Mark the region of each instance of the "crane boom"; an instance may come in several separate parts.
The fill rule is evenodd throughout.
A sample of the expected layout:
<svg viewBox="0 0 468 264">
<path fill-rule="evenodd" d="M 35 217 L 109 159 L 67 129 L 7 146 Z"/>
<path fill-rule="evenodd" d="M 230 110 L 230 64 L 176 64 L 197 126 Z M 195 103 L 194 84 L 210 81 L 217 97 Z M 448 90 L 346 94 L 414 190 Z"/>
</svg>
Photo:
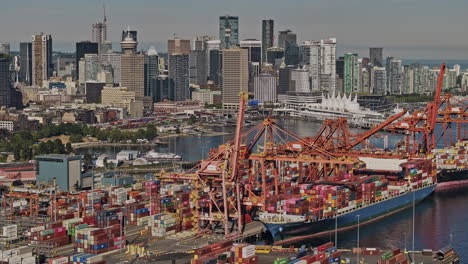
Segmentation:
<svg viewBox="0 0 468 264">
<path fill-rule="evenodd" d="M 407 113 L 407 110 L 403 110 L 403 111 L 397 114 L 392 116 L 388 119 L 374 128 L 364 133 L 357 139 L 353 142 L 345 147 L 344 150 L 349 150 L 351 149 L 371 136 L 391 123 L 395 121 Z"/>
</svg>

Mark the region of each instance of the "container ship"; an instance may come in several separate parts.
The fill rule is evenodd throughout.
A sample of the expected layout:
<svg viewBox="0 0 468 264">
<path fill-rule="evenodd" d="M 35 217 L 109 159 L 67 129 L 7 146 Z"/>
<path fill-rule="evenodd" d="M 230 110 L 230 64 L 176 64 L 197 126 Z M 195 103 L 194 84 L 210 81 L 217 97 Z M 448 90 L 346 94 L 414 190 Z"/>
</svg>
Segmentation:
<svg viewBox="0 0 468 264">
<path fill-rule="evenodd" d="M 432 150 L 432 153 L 428 155 L 428 158 L 432 158 L 436 160 L 436 162 L 438 173 L 438 180 L 439 184 L 438 188 L 442 189 L 448 187 L 459 185 L 468 185 L 468 140 L 463 140 L 456 143 L 453 147 L 441 149 L 436 149 Z"/>
<path fill-rule="evenodd" d="M 354 227 L 359 223 L 364 224 L 374 221 L 408 207 L 417 202 L 422 200 L 431 194 L 437 186 L 437 172 L 435 165 L 431 159 L 406 161 L 400 165 L 401 171 L 391 170 L 374 170 L 366 169 L 366 165 L 362 162 L 350 172 L 339 176 L 318 181 L 312 184 L 299 184 L 286 194 L 271 197 L 267 201 L 267 211 L 260 213 L 259 218 L 264 224 L 274 244 L 284 244 L 312 237 L 327 235 L 333 230 L 342 231 Z"/>
</svg>

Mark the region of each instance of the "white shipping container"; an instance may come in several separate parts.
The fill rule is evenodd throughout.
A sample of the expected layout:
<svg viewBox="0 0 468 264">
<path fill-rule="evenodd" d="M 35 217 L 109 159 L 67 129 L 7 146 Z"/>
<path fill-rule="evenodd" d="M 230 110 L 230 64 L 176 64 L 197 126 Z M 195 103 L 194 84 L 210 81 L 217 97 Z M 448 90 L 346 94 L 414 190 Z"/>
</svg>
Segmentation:
<svg viewBox="0 0 468 264">
<path fill-rule="evenodd" d="M 35 264 L 36 262 L 36 261 L 35 257 L 30 257 L 22 259 L 21 264 Z"/>
<path fill-rule="evenodd" d="M 307 264 L 307 261 L 305 260 L 300 260 L 296 262 L 294 263 L 296 264 Z"/>
<path fill-rule="evenodd" d="M 68 257 L 62 257 L 57 259 L 56 259 L 51 262 L 51 264 L 65 264 L 69 262 Z"/>
</svg>

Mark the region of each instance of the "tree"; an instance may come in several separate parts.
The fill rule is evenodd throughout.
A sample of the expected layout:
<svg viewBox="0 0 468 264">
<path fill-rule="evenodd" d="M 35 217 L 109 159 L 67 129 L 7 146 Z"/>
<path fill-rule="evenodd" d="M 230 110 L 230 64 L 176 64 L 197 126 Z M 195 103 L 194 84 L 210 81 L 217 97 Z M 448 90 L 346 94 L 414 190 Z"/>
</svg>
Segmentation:
<svg viewBox="0 0 468 264">
<path fill-rule="evenodd" d="M 82 142 L 83 140 L 83 136 L 78 134 L 75 134 L 71 135 L 69 140 L 70 140 L 71 143 L 75 143 Z"/>
<path fill-rule="evenodd" d="M 196 123 L 197 121 L 197 117 L 194 115 L 190 115 L 190 117 L 188 121 L 186 122 L 190 125 L 192 125 Z"/>
<path fill-rule="evenodd" d="M 146 128 L 145 138 L 149 140 L 152 140 L 157 137 L 157 132 L 156 127 L 152 124 L 148 124 Z"/>
<path fill-rule="evenodd" d="M 14 159 L 17 161 L 19 161 L 21 157 L 21 151 L 19 147 L 15 147 L 13 153 L 14 155 Z"/>
<path fill-rule="evenodd" d="M 144 129 L 140 128 L 140 130 L 139 128 L 135 135 L 137 139 L 142 139 L 146 138 L 146 131 Z"/>
<path fill-rule="evenodd" d="M 181 133 L 180 128 L 177 127 L 176 130 L 176 134 L 180 134 Z"/>
<path fill-rule="evenodd" d="M 20 180 L 16 180 L 12 182 L 12 186 L 23 186 L 24 185 L 22 181 Z"/>
<path fill-rule="evenodd" d="M 54 149 L 53 153 L 60 154 L 64 154 L 65 152 L 65 148 L 61 140 L 60 139 L 56 139 L 54 142 Z"/>
<path fill-rule="evenodd" d="M 67 153 L 72 153 L 73 151 L 73 150 L 72 146 L 70 142 L 67 142 L 66 146 L 65 147 Z"/>
</svg>

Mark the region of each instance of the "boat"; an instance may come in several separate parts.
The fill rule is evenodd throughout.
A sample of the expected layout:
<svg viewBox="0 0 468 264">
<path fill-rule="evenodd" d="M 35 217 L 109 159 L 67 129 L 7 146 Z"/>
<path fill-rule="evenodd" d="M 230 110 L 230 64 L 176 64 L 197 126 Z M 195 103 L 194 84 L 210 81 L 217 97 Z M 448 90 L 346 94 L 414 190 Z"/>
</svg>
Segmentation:
<svg viewBox="0 0 468 264">
<path fill-rule="evenodd" d="M 276 245 L 292 243 L 309 238 L 329 235 L 333 230 L 342 231 L 353 228 L 359 224 L 366 224 L 380 219 L 411 206 L 429 196 L 437 188 L 437 179 L 435 175 L 435 171 L 429 164 L 433 164 L 430 159 L 415 161 L 409 161 L 401 165 L 402 171 L 394 171 L 385 175 L 365 177 L 363 182 L 357 178 L 361 172 L 369 173 L 370 170 L 364 169 L 355 170 L 353 175 L 348 176 L 347 185 L 341 185 L 348 198 L 343 202 L 346 206 L 335 205 L 335 208 L 324 210 L 310 210 L 304 214 L 294 214 L 278 210 L 274 213 L 262 211 L 259 215 L 259 220 L 264 224 L 270 240 Z M 313 185 L 313 190 L 322 185 L 340 186 L 340 181 L 320 181 Z M 375 190 L 367 191 L 371 184 L 383 186 L 382 191 Z M 301 202 L 296 203 L 290 208 L 302 207 Z M 325 204 L 323 208 L 327 207 L 329 196 Z"/>
<path fill-rule="evenodd" d="M 167 153 L 155 152 L 154 150 L 150 150 L 150 151 L 146 153 L 144 157 L 149 160 L 154 161 L 166 161 L 177 160 L 181 160 L 182 158 L 181 156 L 173 153 Z"/>
</svg>

